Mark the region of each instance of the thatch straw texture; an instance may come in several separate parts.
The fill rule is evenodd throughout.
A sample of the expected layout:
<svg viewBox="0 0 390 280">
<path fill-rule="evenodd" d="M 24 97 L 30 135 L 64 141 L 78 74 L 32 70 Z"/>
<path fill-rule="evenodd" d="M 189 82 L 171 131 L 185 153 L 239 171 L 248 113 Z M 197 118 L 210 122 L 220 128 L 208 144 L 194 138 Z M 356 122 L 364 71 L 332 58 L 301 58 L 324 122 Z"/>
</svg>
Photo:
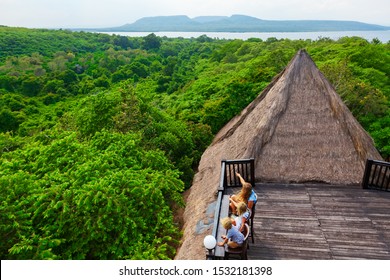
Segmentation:
<svg viewBox="0 0 390 280">
<path fill-rule="evenodd" d="M 183 243 L 177 255 L 177 259 L 203 259 L 205 254 L 202 242 L 205 235 L 211 233 L 211 229 L 201 234 L 195 234 L 194 230 L 198 221 L 205 218 L 204 210 L 211 201 L 215 200 L 214 195 L 218 187 L 220 171 L 220 163 L 222 159 L 255 158 L 255 172 L 257 181 L 287 182 L 321 182 L 346 185 L 361 183 L 366 158 L 381 159 L 370 137 L 352 115 L 333 88 L 316 66 L 305 50 L 300 50 L 289 64 L 258 97 L 220 131 L 203 155 L 188 198 L 184 216 L 185 221 Z"/>
</svg>

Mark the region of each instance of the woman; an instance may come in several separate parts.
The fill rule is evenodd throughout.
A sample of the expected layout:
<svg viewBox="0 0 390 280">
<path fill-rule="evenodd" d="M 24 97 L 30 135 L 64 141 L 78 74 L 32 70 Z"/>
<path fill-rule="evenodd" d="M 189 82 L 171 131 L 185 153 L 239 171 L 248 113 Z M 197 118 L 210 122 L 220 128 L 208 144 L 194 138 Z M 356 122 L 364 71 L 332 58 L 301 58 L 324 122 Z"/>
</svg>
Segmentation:
<svg viewBox="0 0 390 280">
<path fill-rule="evenodd" d="M 253 206 L 257 201 L 257 196 L 254 191 L 253 192 L 252 186 L 248 181 L 247 183 L 237 171 L 236 174 L 238 177 L 242 185 L 242 188 L 239 193 L 233 195 L 229 198 L 230 202 L 229 206 L 232 212 L 232 213 L 236 214 L 236 210 L 239 202 L 244 202 L 247 206 L 251 213 L 252 211 Z"/>
</svg>

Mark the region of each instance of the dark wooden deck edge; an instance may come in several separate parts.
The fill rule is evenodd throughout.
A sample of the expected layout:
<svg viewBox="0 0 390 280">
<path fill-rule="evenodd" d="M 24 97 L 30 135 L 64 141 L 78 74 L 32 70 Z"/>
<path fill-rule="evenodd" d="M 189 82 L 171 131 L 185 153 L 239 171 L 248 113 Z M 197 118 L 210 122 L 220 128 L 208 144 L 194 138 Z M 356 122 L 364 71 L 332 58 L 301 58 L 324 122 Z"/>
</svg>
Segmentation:
<svg viewBox="0 0 390 280">
<path fill-rule="evenodd" d="M 363 189 L 359 186 L 340 186 L 321 184 L 256 184 L 255 190 L 259 197 L 254 220 L 254 229 L 255 243 L 251 245 L 248 254 L 248 259 L 264 259 L 268 260 L 299 259 L 311 260 L 316 259 L 390 259 L 390 193 L 381 191 Z"/>
</svg>

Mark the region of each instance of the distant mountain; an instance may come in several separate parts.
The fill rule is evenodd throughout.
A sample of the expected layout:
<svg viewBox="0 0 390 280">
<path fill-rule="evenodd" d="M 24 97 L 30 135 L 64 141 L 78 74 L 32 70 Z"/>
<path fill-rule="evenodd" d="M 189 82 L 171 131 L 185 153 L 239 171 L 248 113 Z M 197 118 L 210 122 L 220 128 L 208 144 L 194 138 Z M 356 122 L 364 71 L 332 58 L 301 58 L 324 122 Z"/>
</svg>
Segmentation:
<svg viewBox="0 0 390 280">
<path fill-rule="evenodd" d="M 229 17 L 225 16 L 203 16 L 191 18 L 182 14 L 177 16 L 168 16 L 146 17 L 140 19 L 133 23 L 117 27 L 94 29 L 100 31 L 156 32 L 163 31 L 194 32 L 282 32 L 337 31 L 357 31 L 380 30 L 390 30 L 390 27 L 371 24 L 354 21 L 320 20 L 263 20 L 253 17 L 242 15 L 233 15 Z"/>
</svg>

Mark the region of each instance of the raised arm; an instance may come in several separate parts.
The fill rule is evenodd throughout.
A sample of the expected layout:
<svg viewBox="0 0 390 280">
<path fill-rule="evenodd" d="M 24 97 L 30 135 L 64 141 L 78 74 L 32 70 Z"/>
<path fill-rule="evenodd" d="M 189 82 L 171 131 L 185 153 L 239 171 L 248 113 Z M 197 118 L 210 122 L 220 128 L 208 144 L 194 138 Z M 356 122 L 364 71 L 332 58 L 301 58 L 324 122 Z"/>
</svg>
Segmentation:
<svg viewBox="0 0 390 280">
<path fill-rule="evenodd" d="M 238 172 L 236 172 L 236 177 L 237 175 L 242 185 L 244 185 L 246 182 Z"/>
</svg>

